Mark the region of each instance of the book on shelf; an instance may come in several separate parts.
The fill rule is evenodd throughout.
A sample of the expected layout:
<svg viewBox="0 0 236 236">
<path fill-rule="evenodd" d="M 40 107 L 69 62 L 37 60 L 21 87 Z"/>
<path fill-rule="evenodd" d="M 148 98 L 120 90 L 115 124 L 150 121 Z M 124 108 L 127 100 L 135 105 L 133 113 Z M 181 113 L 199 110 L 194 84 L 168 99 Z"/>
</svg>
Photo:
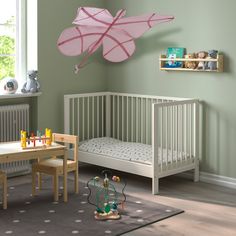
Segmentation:
<svg viewBox="0 0 236 236">
<path fill-rule="evenodd" d="M 177 47 L 171 47 L 167 48 L 166 58 L 171 60 L 167 60 L 165 63 L 164 67 L 169 68 L 179 68 L 183 67 L 183 61 L 177 61 L 174 59 L 179 58 L 183 58 L 185 54 L 185 48 Z"/>
</svg>

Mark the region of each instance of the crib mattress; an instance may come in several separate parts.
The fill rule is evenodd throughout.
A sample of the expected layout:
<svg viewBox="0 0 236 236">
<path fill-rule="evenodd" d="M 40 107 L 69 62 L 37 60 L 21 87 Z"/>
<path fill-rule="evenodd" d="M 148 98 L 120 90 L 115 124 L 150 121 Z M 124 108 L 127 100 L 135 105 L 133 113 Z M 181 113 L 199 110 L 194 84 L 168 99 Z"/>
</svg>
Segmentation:
<svg viewBox="0 0 236 236">
<path fill-rule="evenodd" d="M 150 165 L 152 164 L 152 146 L 147 144 L 138 143 L 130 142 L 124 142 L 117 139 L 112 138 L 108 137 L 103 137 L 99 138 L 95 138 L 87 141 L 80 142 L 79 149 L 81 151 L 108 156 L 113 158 L 145 164 Z M 178 156 L 180 158 L 186 154 L 179 152 L 178 155 L 176 151 L 173 151 L 173 157 L 171 150 L 163 149 L 162 152 L 162 162 L 168 163 L 170 161 L 176 161 Z M 161 162 L 161 151 L 159 148 L 158 153 L 159 162 Z"/>
</svg>

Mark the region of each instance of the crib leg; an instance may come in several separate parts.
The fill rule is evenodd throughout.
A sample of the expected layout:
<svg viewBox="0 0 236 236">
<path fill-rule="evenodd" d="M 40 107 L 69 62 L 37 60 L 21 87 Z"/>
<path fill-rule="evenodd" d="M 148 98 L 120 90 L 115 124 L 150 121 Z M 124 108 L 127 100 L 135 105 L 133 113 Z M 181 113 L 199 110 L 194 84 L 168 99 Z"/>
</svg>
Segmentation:
<svg viewBox="0 0 236 236">
<path fill-rule="evenodd" d="M 159 178 L 156 176 L 155 175 L 152 179 L 152 194 L 155 195 L 159 193 Z"/>
<path fill-rule="evenodd" d="M 199 182 L 199 162 L 197 162 L 195 166 L 194 173 L 194 182 Z"/>
</svg>

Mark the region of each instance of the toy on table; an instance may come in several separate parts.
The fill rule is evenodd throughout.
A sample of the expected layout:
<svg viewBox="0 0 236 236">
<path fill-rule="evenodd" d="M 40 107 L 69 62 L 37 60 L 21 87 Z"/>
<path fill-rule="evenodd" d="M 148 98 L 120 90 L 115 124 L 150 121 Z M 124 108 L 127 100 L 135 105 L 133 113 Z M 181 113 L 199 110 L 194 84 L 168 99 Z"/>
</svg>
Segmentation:
<svg viewBox="0 0 236 236">
<path fill-rule="evenodd" d="M 122 193 L 120 194 L 117 192 L 114 184 L 116 183 L 120 183 L 120 177 L 116 176 L 112 176 L 111 181 L 108 177 L 108 173 L 109 174 L 111 175 L 111 171 L 107 170 L 103 170 L 102 173 L 104 176 L 103 180 L 97 176 L 92 178 L 87 182 L 87 186 L 89 190 L 88 201 L 89 204 L 93 205 L 97 208 L 96 209 L 94 213 L 95 214 L 94 216 L 96 220 L 111 220 L 120 219 L 120 215 L 118 211 L 118 205 L 122 205 L 122 208 L 124 205 L 125 200 L 126 202 L 126 196 L 124 192 L 124 190 L 126 186 L 126 182 L 125 181 L 122 189 Z M 118 200 L 119 196 L 122 196 L 123 200 Z M 94 187 L 93 191 L 90 187 L 91 184 Z M 92 200 L 92 194 L 94 198 Z"/>
<path fill-rule="evenodd" d="M 23 130 L 21 130 L 21 145 L 22 149 L 40 148 L 43 147 L 51 146 L 52 140 L 52 133 L 51 129 L 46 128 L 45 130 L 45 134 L 43 136 L 40 131 L 37 131 L 37 135 L 34 135 L 34 134 L 32 131 L 30 135 L 25 131 Z"/>
</svg>

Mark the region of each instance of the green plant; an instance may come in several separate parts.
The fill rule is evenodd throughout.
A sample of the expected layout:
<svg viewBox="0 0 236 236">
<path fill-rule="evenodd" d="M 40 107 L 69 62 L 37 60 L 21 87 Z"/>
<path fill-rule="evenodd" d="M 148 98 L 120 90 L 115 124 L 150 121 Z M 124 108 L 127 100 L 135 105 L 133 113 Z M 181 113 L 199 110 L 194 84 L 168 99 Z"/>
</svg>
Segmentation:
<svg viewBox="0 0 236 236">
<path fill-rule="evenodd" d="M 11 56 L 15 54 L 15 39 L 9 36 L 4 35 L 0 35 L 0 80 L 4 78 L 5 77 L 15 77 L 15 56 Z"/>
</svg>

